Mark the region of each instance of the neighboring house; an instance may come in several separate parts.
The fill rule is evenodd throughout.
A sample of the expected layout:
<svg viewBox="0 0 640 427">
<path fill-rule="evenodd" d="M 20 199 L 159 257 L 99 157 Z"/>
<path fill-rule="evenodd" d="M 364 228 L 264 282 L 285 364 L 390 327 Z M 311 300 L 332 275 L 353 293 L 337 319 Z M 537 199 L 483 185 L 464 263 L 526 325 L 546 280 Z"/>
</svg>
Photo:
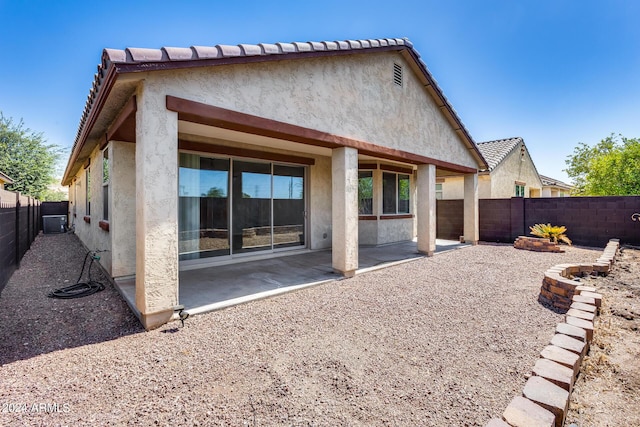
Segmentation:
<svg viewBox="0 0 640 427">
<path fill-rule="evenodd" d="M 8 176 L 2 172 L 0 170 L 0 189 L 5 189 L 5 186 L 8 184 L 13 184 L 13 180 Z"/>
<path fill-rule="evenodd" d="M 477 147 L 489 165 L 489 169 L 479 173 L 478 193 L 480 199 L 522 197 L 541 197 L 542 184 L 536 168 L 530 156 L 523 139 L 519 137 L 477 143 Z M 463 176 L 448 176 L 437 179 L 437 197 L 443 199 L 463 199 Z"/>
<path fill-rule="evenodd" d="M 135 276 L 135 304 L 148 330 L 169 321 L 179 300 L 179 269 L 244 261 L 256 256 L 274 256 L 283 251 L 332 249 L 333 269 L 349 277 L 358 267 L 358 244 L 376 245 L 416 238 L 418 250 L 429 255 L 435 251 L 435 180 L 444 174 L 460 174 L 464 182 L 465 216 L 464 238 L 472 243 L 478 240 L 477 170 L 487 168 L 485 160 L 410 42 L 406 38 L 346 41 L 150 49 L 104 50 L 62 182 L 69 187 L 70 209 L 76 233 L 88 248 L 108 249 L 99 261 L 115 279 Z"/>
<path fill-rule="evenodd" d="M 573 187 L 570 185 L 563 182 L 543 175 L 539 175 L 542 183 L 542 197 L 569 197 Z"/>
</svg>

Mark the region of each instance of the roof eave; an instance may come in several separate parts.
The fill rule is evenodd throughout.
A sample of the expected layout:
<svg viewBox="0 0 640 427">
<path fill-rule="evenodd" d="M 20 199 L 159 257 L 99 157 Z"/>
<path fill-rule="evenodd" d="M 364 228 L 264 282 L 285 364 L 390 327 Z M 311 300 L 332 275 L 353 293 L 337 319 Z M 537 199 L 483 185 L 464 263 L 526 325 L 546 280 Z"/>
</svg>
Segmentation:
<svg viewBox="0 0 640 427">
<path fill-rule="evenodd" d="M 426 81 L 425 87 L 478 164 L 478 170 L 486 170 L 490 167 L 479 150 L 475 142 L 455 111 L 433 78 L 411 42 L 407 39 L 383 39 L 392 42 L 375 46 L 329 50 L 318 50 L 274 53 L 270 54 L 258 54 L 204 58 L 171 60 L 163 57 L 168 54 L 167 48 L 163 48 L 163 56 L 157 59 L 148 61 L 127 62 L 127 56 L 132 53 L 108 49 L 103 49 L 102 62 L 98 69 L 88 101 L 88 106 L 83 114 L 79 128 L 62 181 L 62 185 L 70 185 L 72 180 L 72 172 L 78 159 L 78 155 L 84 147 L 116 80 L 118 75 L 154 71 L 246 63 L 345 55 L 389 51 L 407 52 L 412 61 Z"/>
<path fill-rule="evenodd" d="M 117 78 L 117 71 L 116 67 L 110 66 L 105 70 L 106 74 L 95 95 L 95 100 L 92 104 L 87 115 L 83 115 L 83 120 L 77 134 L 63 177 L 61 184 L 64 186 L 70 185 L 72 180 L 71 171 L 77 160 L 80 152 L 84 146 L 102 108 L 108 97 Z"/>
<path fill-rule="evenodd" d="M 408 52 L 413 62 L 418 68 L 426 81 L 425 87 L 447 119 L 454 128 L 455 131 L 465 144 L 477 162 L 480 170 L 489 170 L 488 163 L 479 150 L 476 143 L 462 122 L 460 118 L 429 71 L 425 63 L 421 60 L 418 52 L 411 46 L 406 46 L 404 50 Z"/>
<path fill-rule="evenodd" d="M 13 179 L 9 177 L 9 176 L 2 172 L 0 172 L 0 179 L 1 179 L 7 184 L 12 184 L 14 183 Z"/>
</svg>

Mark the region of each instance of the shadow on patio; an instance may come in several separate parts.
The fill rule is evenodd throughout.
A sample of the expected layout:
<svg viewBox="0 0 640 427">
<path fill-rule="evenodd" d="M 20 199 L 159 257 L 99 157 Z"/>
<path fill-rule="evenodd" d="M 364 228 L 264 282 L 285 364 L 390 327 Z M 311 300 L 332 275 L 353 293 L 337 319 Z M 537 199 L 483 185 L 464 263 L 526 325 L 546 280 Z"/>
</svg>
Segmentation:
<svg viewBox="0 0 640 427">
<path fill-rule="evenodd" d="M 265 259 L 180 271 L 179 276 L 180 285 L 179 294 L 179 303 L 185 306 L 185 311 L 192 315 L 211 311 L 328 282 L 342 279 L 341 275 L 334 272 L 332 268 L 331 250 L 323 250 L 291 254 Z M 423 257 L 417 250 L 416 241 L 373 247 L 359 247 L 359 268 L 356 274 Z M 133 310 L 138 314 L 135 305 L 135 278 L 126 278 L 117 281 L 121 292 Z M 437 239 L 436 253 L 468 246 L 455 241 Z"/>
</svg>

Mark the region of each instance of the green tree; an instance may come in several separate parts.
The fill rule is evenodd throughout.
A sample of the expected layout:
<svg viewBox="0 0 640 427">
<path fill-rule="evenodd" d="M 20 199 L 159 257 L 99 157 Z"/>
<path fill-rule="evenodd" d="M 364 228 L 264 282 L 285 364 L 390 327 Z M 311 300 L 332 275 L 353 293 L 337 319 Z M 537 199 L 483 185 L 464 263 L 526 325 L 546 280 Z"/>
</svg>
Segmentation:
<svg viewBox="0 0 640 427">
<path fill-rule="evenodd" d="M 225 197 L 224 191 L 220 188 L 216 187 L 211 187 L 205 195 L 204 193 L 200 196 L 204 197 L 213 198 L 220 198 Z"/>
<path fill-rule="evenodd" d="M 10 118 L 6 118 L 0 111 L 0 170 L 12 178 L 14 183 L 7 186 L 7 189 L 35 197 L 44 201 L 49 193 L 53 193 L 46 188 L 54 182 L 55 168 L 63 150 L 58 146 L 46 143 L 42 133 L 37 133 L 26 127 L 21 119 L 17 124 Z"/>
<path fill-rule="evenodd" d="M 603 196 L 614 195 L 640 195 L 640 138 L 630 139 L 612 134 L 593 146 L 581 143 L 575 148 L 573 154 L 568 156 L 566 163 L 568 167 L 565 171 L 574 181 L 574 187 L 573 194 L 578 195 Z"/>
</svg>

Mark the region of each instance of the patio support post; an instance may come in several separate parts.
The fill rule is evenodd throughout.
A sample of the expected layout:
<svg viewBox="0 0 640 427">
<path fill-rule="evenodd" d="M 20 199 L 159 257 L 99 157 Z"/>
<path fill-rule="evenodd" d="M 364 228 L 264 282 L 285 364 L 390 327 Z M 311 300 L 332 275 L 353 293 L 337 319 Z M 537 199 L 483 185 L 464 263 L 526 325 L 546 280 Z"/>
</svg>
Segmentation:
<svg viewBox="0 0 640 427">
<path fill-rule="evenodd" d="M 358 267 L 358 154 L 357 149 L 346 147 L 332 149 L 332 263 L 333 269 L 347 277 L 353 276 Z"/>
<path fill-rule="evenodd" d="M 165 106 L 165 95 L 161 85 L 148 81 L 140 83 L 137 94 L 135 162 L 136 172 L 135 182 L 136 186 L 136 306 L 140 312 L 143 325 L 147 330 L 155 328 L 169 321 L 178 302 L 178 195 L 178 124 L 177 113 L 167 110 Z"/>
<path fill-rule="evenodd" d="M 479 239 L 479 211 L 478 188 L 478 177 L 477 173 L 464 174 L 464 239 L 466 243 L 477 244 Z"/>
<path fill-rule="evenodd" d="M 423 164 L 418 166 L 417 171 L 417 241 L 418 251 L 432 257 L 436 249 L 436 167 L 432 164 Z"/>
</svg>

